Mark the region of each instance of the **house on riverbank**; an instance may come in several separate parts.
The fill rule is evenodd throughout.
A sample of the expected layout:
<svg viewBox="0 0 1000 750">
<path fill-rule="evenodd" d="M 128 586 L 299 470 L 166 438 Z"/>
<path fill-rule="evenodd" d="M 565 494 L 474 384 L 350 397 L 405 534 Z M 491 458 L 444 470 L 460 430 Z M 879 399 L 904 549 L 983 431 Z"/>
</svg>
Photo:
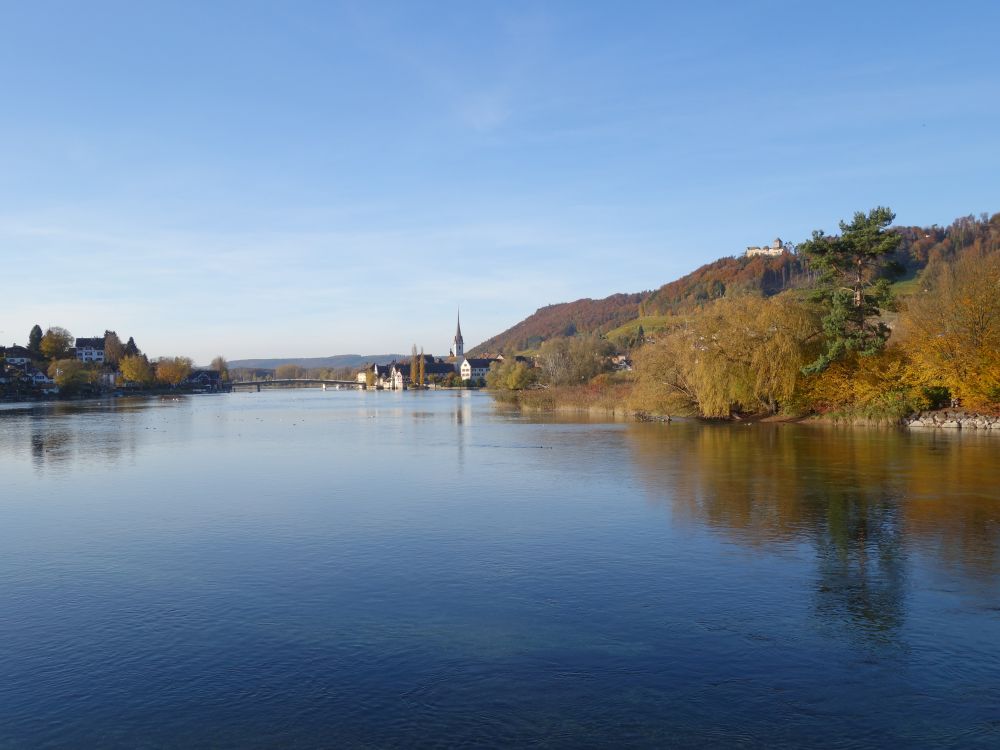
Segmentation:
<svg viewBox="0 0 1000 750">
<path fill-rule="evenodd" d="M 495 358 L 464 358 L 459 369 L 463 381 L 469 381 L 484 378 L 489 371 L 490 367 L 493 363 L 502 360 Z"/>
<path fill-rule="evenodd" d="M 105 360 L 105 340 L 102 336 L 92 338 L 76 338 L 74 353 L 76 359 L 82 362 L 103 364 Z"/>
<path fill-rule="evenodd" d="M 25 365 L 38 358 L 38 355 L 34 355 L 25 347 L 16 344 L 9 347 L 0 347 L 0 359 L 5 360 L 7 364 L 19 366 Z"/>
</svg>

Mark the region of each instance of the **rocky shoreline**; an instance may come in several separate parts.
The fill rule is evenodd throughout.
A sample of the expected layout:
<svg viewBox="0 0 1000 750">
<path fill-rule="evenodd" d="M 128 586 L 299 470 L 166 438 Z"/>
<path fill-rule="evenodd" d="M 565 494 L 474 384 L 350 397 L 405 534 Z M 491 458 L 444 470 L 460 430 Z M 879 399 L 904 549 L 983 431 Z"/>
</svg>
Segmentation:
<svg viewBox="0 0 1000 750">
<path fill-rule="evenodd" d="M 917 427 L 986 430 L 995 430 L 1000 434 L 1000 417 L 986 415 L 958 410 L 945 410 L 924 412 L 902 419 L 902 425 L 909 427 Z"/>
</svg>

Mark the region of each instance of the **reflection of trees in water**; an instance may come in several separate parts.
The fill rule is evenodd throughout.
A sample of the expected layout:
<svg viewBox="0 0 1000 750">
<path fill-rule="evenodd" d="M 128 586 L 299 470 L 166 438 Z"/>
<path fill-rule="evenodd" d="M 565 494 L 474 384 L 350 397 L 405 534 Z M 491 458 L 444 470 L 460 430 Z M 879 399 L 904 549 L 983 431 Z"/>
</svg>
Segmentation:
<svg viewBox="0 0 1000 750">
<path fill-rule="evenodd" d="M 660 427 L 641 425 L 630 426 L 627 432 L 632 448 L 631 455 L 639 470 L 639 477 L 653 501 L 668 505 L 675 517 L 694 519 L 726 530 L 748 543 L 757 544 L 792 538 L 802 526 L 804 507 L 800 501 L 807 473 L 797 469 L 799 456 L 794 446 L 776 430 L 757 430 L 682 423 Z"/>
<path fill-rule="evenodd" d="M 950 565 L 997 586 L 1000 575 L 1000 449 L 998 435 L 967 434 L 955 435 L 928 430 L 914 435 L 907 485 L 906 532 L 922 537 L 934 546 L 937 557 Z"/>
<path fill-rule="evenodd" d="M 73 422 L 66 426 L 66 420 L 55 421 L 52 417 L 36 416 L 30 422 L 30 439 L 33 465 L 38 470 L 65 468 L 76 462 L 102 462 L 113 465 L 119 464 L 124 455 L 135 455 L 137 436 L 133 424 L 102 425 L 102 429 L 94 431 L 88 430 L 86 424 Z"/>
<path fill-rule="evenodd" d="M 826 617 L 841 617 L 875 637 L 899 626 L 902 621 L 908 549 L 917 548 L 961 569 L 962 574 L 996 581 L 1000 541 L 999 504 L 987 467 L 997 464 L 1000 442 L 993 438 L 908 434 L 892 430 L 830 429 L 786 425 L 720 426 L 687 423 L 664 426 L 632 425 L 627 432 L 639 480 L 654 501 L 668 505 L 676 519 L 688 518 L 724 531 L 745 544 L 768 545 L 791 541 L 809 541 L 818 559 L 817 605 Z"/>
<path fill-rule="evenodd" d="M 133 456 L 143 438 L 143 431 L 147 426 L 151 403 L 147 400 L 127 399 L 98 404 L 91 402 L 59 402 L 6 412 L 0 415 L 0 454 L 15 456 L 27 450 L 36 471 L 67 470 L 78 462 L 102 462 L 113 465 L 119 464 L 124 458 Z"/>
<path fill-rule="evenodd" d="M 55 464 L 64 462 L 71 457 L 73 453 L 74 433 L 64 429 L 40 429 L 33 419 L 30 434 L 32 461 L 36 469 L 43 469 L 48 464 Z"/>
<path fill-rule="evenodd" d="M 886 495 L 845 492 L 835 486 L 828 492 L 826 520 L 814 530 L 815 549 L 818 557 L 817 608 L 824 622 L 849 621 L 867 636 L 878 640 L 890 638 L 903 622 L 906 575 L 906 549 L 899 502 Z"/>
</svg>

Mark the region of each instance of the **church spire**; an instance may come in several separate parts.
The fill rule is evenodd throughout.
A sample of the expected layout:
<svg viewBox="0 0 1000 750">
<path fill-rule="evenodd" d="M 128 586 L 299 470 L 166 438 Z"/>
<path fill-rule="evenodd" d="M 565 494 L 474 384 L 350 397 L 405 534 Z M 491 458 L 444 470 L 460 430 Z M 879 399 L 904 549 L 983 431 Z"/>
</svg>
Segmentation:
<svg viewBox="0 0 1000 750">
<path fill-rule="evenodd" d="M 460 326 L 460 309 L 457 318 L 457 323 L 455 336 L 449 353 L 459 361 L 464 355 L 464 343 Z"/>
</svg>

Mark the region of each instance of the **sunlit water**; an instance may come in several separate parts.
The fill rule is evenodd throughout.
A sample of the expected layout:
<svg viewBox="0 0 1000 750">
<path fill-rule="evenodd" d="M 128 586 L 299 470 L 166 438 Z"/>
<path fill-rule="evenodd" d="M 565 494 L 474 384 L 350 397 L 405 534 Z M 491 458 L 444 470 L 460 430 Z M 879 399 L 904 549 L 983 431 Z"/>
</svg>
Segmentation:
<svg viewBox="0 0 1000 750">
<path fill-rule="evenodd" d="M 499 413 L 485 394 L 296 391 L 0 409 L 0 747 L 292 747 L 536 746 L 1000 747 L 1000 436 L 766 425 L 732 426 L 573 423 Z"/>
</svg>

